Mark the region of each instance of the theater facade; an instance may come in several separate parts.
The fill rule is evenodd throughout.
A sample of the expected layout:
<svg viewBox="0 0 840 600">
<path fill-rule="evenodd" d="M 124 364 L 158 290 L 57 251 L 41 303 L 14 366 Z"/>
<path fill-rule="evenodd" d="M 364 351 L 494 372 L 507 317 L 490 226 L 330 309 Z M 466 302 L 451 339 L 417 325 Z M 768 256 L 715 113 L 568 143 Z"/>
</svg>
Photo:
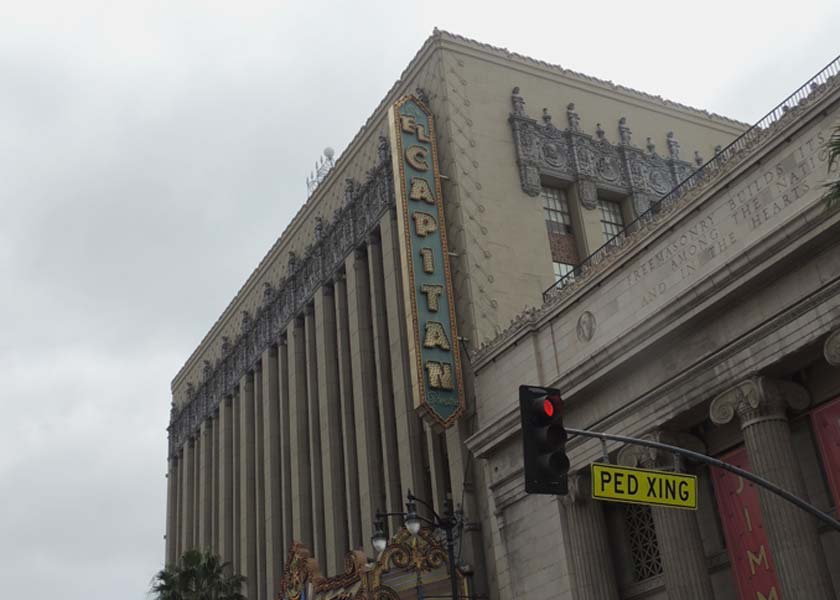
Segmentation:
<svg viewBox="0 0 840 600">
<path fill-rule="evenodd" d="M 466 443 L 483 471 L 487 508 L 482 525 L 498 597 L 593 599 L 832 599 L 840 597 L 840 534 L 791 504 L 726 471 L 678 460 L 668 452 L 574 437 L 566 444 L 571 462 L 570 493 L 565 498 L 524 494 L 518 407 L 513 401 L 520 383 L 562 389 L 567 426 L 663 442 L 712 455 L 764 477 L 837 518 L 840 491 L 840 213 L 824 203 L 825 182 L 838 179 L 838 164 L 829 174 L 826 143 L 840 126 L 840 57 L 799 90 L 546 291 L 541 306 L 521 313 L 501 335 L 472 355 L 477 423 Z M 592 462 L 692 473 L 699 478 L 697 511 L 592 500 Z"/>
<path fill-rule="evenodd" d="M 172 563 L 186 548 L 212 549 L 247 577 L 248 598 L 409 598 L 448 595 L 451 575 L 464 596 L 511 598 L 527 593 L 536 598 L 655 597 L 666 584 L 665 539 L 655 515 L 637 513 L 638 530 L 610 539 L 625 513 L 522 494 L 516 425 L 511 419 L 519 383 L 555 384 L 567 391 L 571 423 L 646 432 L 693 435 L 717 454 L 738 450 L 740 420 L 701 405 L 716 396 L 779 397 L 794 384 L 809 391 L 809 404 L 790 420 L 792 447 L 810 461 L 805 481 L 818 491 L 820 461 L 801 444 L 796 427 L 818 412 L 832 392 L 832 371 L 815 353 L 837 318 L 830 299 L 801 301 L 792 312 L 818 315 L 795 342 L 781 337 L 785 326 L 768 326 L 781 355 L 742 364 L 743 378 L 731 380 L 710 362 L 717 346 L 747 349 L 750 319 L 775 319 L 778 306 L 834 277 L 832 218 L 815 212 L 821 170 L 819 138 L 777 171 L 770 158 L 750 168 L 757 146 L 730 149 L 748 125 L 444 32 L 435 31 L 342 153 L 172 381 L 172 407 L 169 427 L 166 561 Z M 455 574 L 440 534 L 425 528 L 411 536 L 398 514 L 387 518 L 388 545 L 378 554 L 371 545 L 377 511 L 400 513 L 410 491 L 440 514 L 451 497 L 458 510 Z M 710 483 L 697 521 L 712 580 L 723 598 L 735 598 L 735 579 L 712 495 L 738 482 Z M 760 146 L 801 135 L 780 126 L 832 110 L 833 82 L 823 83 L 810 99 L 761 139 Z M 641 534 L 659 543 L 650 578 L 625 578 Z M 666 205 L 657 202 L 716 155 L 716 173 Z M 586 572 L 609 567 L 610 596 L 588 595 Z M 572 440 L 576 477 L 583 477 L 593 449 Z M 742 170 L 761 188 L 717 197 L 719 186 L 736 186 Z M 783 200 L 778 183 L 807 160 L 806 189 L 791 180 Z M 691 356 L 714 371 L 717 384 L 696 384 Z M 603 536 L 578 531 L 568 522 L 575 510 L 585 517 Z M 770 538 L 765 553 L 782 581 L 782 555 Z M 770 533 L 771 514 L 755 499 L 753 519 Z M 612 447 L 613 460 L 649 460 Z M 814 135 L 826 135 L 827 116 L 813 121 Z M 691 392 L 669 392 L 672 379 L 690 387 Z M 759 464 L 747 440 L 745 458 Z M 760 309 L 747 316 L 747 299 Z M 585 566 L 571 568 L 576 555 Z"/>
</svg>

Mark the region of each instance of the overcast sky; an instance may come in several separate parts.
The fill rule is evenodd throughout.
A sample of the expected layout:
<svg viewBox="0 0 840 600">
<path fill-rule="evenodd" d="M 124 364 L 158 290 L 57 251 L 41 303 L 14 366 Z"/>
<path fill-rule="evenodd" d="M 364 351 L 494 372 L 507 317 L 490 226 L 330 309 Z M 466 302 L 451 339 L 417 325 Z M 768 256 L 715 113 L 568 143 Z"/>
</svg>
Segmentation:
<svg viewBox="0 0 840 600">
<path fill-rule="evenodd" d="M 12 599 L 75 600 L 144 598 L 152 575 L 162 566 L 165 511 L 165 463 L 170 381 L 304 200 L 306 177 L 325 145 L 343 149 L 435 26 L 534 57 L 746 121 L 754 121 L 839 53 L 840 5 L 836 0 L 675 2 L 497 2 L 341 2 L 81 1 L 0 0 L 0 386 L 0 596 Z"/>
</svg>

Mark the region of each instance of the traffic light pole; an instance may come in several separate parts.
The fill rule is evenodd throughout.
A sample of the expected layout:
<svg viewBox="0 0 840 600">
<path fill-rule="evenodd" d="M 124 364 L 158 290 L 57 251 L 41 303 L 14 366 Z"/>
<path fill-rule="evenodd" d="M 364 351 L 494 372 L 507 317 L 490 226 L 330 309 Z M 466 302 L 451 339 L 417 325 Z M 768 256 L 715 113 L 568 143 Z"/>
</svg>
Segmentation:
<svg viewBox="0 0 840 600">
<path fill-rule="evenodd" d="M 821 511 L 801 498 L 792 494 L 768 480 L 728 463 L 701 453 L 655 441 L 566 427 L 566 431 L 570 434 L 599 439 L 603 441 L 609 440 L 669 451 L 677 455 L 686 457 L 695 461 L 720 468 L 742 477 L 779 496 L 827 524 L 835 530 L 840 531 L 840 523 L 829 515 Z"/>
</svg>

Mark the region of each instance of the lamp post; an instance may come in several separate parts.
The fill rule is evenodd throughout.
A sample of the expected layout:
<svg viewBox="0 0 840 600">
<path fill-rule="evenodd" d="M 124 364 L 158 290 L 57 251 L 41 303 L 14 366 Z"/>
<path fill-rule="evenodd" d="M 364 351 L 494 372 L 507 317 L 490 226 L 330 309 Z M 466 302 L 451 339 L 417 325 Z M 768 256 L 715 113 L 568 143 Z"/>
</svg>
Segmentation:
<svg viewBox="0 0 840 600">
<path fill-rule="evenodd" d="M 383 513 L 377 510 L 374 525 L 374 531 L 371 541 L 377 554 L 381 554 L 387 546 L 388 541 L 385 518 L 391 516 L 398 516 L 403 518 L 405 527 L 412 536 L 417 536 L 424 522 L 436 529 L 442 530 L 445 534 L 452 598 L 454 600 L 460 598 L 456 576 L 454 547 L 455 543 L 454 531 L 460 522 L 453 508 L 451 494 L 447 494 L 444 505 L 444 515 L 439 515 L 430 504 L 421 499 L 414 496 L 409 489 L 407 496 L 406 512 L 393 512 Z M 421 516 L 417 512 L 417 502 L 419 502 L 429 510 L 432 515 L 432 520 Z"/>
</svg>

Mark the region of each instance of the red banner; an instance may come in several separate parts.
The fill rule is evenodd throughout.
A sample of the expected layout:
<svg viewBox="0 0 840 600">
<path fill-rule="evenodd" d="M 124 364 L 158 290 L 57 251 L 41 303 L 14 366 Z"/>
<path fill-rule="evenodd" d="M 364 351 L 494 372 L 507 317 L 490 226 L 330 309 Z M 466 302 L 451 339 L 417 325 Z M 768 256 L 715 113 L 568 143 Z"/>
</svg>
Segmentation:
<svg viewBox="0 0 840 600">
<path fill-rule="evenodd" d="M 758 492 L 756 485 L 740 477 L 722 469 L 712 468 L 711 472 L 733 573 L 736 579 L 742 600 L 781 600 L 781 596 L 768 541 L 761 515 Z M 745 470 L 750 470 L 746 449 L 742 447 L 719 458 Z"/>
<path fill-rule="evenodd" d="M 840 507 L 840 398 L 825 404 L 815 410 L 811 414 L 813 429 L 817 440 L 825 471 L 834 501 L 835 507 Z"/>
</svg>

